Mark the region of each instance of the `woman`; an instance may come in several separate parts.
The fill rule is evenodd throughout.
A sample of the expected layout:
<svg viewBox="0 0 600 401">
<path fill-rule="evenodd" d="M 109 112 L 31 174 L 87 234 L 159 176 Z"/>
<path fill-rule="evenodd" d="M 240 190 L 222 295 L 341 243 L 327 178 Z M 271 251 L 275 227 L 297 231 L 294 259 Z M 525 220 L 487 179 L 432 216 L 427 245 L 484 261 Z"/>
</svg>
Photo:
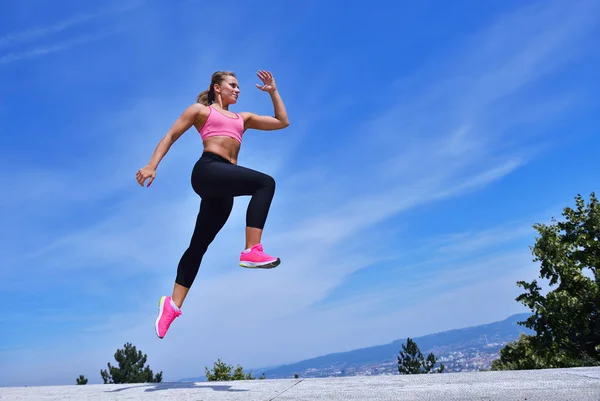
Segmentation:
<svg viewBox="0 0 600 401">
<path fill-rule="evenodd" d="M 233 206 L 234 196 L 251 196 L 246 215 L 246 249 L 240 254 L 240 266 L 251 268 L 272 268 L 279 265 L 281 259 L 266 254 L 261 244 L 262 233 L 275 190 L 275 181 L 271 176 L 237 165 L 237 160 L 244 132 L 248 129 L 269 130 L 283 129 L 289 125 L 287 114 L 271 72 L 260 70 L 257 75 L 264 85 L 256 85 L 258 89 L 269 93 L 274 105 L 274 117 L 257 115 L 249 112 L 234 113 L 229 111 L 229 106 L 237 102 L 240 90 L 235 73 L 220 70 L 213 74 L 209 88 L 198 95 L 197 102 L 186 109 L 158 144 L 149 163 L 137 172 L 136 177 L 139 184 L 143 187 L 147 179 L 149 188 L 155 178 L 157 166 L 176 140 L 193 125 L 197 129 L 203 141 L 204 151 L 192 170 L 191 181 L 192 188 L 201 198 L 200 207 L 189 246 L 182 256 L 179 262 L 172 296 L 161 296 L 159 303 L 159 311 L 155 326 L 157 337 L 163 338 L 174 319 L 181 315 L 181 307 L 196 276 L 203 257 L 209 246 L 228 219 Z"/>
</svg>

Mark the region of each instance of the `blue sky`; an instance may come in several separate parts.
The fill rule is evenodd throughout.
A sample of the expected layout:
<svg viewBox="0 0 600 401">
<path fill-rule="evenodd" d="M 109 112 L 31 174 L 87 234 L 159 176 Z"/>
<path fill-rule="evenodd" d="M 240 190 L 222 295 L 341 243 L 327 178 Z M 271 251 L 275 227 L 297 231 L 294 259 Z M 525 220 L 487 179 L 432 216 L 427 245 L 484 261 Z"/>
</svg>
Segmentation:
<svg viewBox="0 0 600 401">
<path fill-rule="evenodd" d="M 526 310 L 513 299 L 520 293 L 514 282 L 538 276 L 529 249 L 536 237 L 531 225 L 558 216 L 576 195 L 598 191 L 599 54 L 600 3 L 592 1 L 416 2 L 287 2 L 229 2 L 227 7 L 191 0 L 165 3 L 151 0 L 108 1 L 100 3 L 32 1 L 0 5 L 0 175 L 2 179 L 0 293 L 7 302 L 0 318 L 0 385 L 74 384 L 79 373 L 100 384 L 100 371 L 126 341 L 147 353 L 152 370 L 163 371 L 165 381 L 201 375 L 217 358 L 249 368 L 272 365 L 500 319 Z M 267 251 L 282 258 L 282 265 L 271 271 L 248 271 L 236 266 L 244 239 L 246 198 L 238 198 L 229 221 L 209 250 L 182 312 L 165 339 L 157 340 L 153 328 L 158 297 L 171 291 L 179 258 L 191 236 L 199 201 L 189 185 L 190 170 L 202 151 L 199 135 L 190 129 L 173 147 L 159 167 L 156 180 L 150 189 L 137 186 L 134 173 L 148 161 L 157 143 L 179 115 L 208 85 L 213 70 L 235 70 L 243 90 L 234 111 L 273 112 L 269 97 L 255 88 L 257 69 L 272 70 L 292 122 L 285 131 L 246 133 L 239 164 L 269 173 L 277 179 L 277 188 L 263 239 Z"/>
</svg>

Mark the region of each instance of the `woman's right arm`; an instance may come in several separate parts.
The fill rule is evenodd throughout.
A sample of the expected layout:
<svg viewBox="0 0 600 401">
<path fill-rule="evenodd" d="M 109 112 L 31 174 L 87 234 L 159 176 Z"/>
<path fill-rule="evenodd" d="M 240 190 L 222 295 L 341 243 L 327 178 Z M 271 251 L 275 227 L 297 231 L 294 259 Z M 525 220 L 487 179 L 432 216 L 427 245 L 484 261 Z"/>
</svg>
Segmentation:
<svg viewBox="0 0 600 401">
<path fill-rule="evenodd" d="M 146 179 L 149 179 L 148 186 L 153 182 L 156 172 L 156 170 L 161 161 L 167 153 L 172 145 L 203 115 L 207 115 L 208 111 L 204 105 L 197 103 L 188 107 L 175 122 L 169 130 L 158 143 L 148 164 L 137 172 L 136 177 L 139 184 L 143 186 Z"/>
<path fill-rule="evenodd" d="M 189 106 L 175 122 L 169 130 L 160 141 L 157 146 L 148 164 L 149 167 L 156 169 L 163 158 L 171 147 L 194 123 L 201 116 L 204 106 L 200 104 L 195 104 L 190 106 Z"/>
</svg>

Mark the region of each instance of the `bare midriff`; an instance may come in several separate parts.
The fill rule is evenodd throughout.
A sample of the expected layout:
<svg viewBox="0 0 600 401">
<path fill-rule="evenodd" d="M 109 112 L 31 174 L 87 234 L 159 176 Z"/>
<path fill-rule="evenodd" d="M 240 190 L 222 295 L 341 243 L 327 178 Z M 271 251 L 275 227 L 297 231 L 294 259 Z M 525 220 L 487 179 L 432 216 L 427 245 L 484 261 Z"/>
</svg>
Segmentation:
<svg viewBox="0 0 600 401">
<path fill-rule="evenodd" d="M 210 137 L 203 141 L 204 149 L 205 151 L 214 153 L 221 156 L 229 161 L 234 164 L 237 164 L 237 161 L 241 145 L 238 141 L 233 138 L 226 136 L 214 136 Z"/>
</svg>

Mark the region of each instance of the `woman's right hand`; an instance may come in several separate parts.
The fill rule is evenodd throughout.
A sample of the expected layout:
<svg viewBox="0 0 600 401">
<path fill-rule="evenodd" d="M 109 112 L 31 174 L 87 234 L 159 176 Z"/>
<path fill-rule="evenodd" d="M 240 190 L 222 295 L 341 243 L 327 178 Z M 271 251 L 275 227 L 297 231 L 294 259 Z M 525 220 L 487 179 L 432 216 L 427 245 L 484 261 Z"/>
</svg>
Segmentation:
<svg viewBox="0 0 600 401">
<path fill-rule="evenodd" d="M 156 175 L 156 169 L 153 168 L 149 166 L 145 166 L 138 170 L 136 174 L 136 178 L 138 183 L 143 187 L 145 182 L 147 179 L 149 180 L 147 186 L 149 187 L 152 183 L 153 182 Z"/>
<path fill-rule="evenodd" d="M 262 70 L 259 70 L 257 73 L 258 78 L 263 82 L 263 85 L 256 84 L 256 87 L 261 90 L 269 93 L 273 93 L 276 89 L 275 79 L 274 78 L 271 72 Z"/>
</svg>

